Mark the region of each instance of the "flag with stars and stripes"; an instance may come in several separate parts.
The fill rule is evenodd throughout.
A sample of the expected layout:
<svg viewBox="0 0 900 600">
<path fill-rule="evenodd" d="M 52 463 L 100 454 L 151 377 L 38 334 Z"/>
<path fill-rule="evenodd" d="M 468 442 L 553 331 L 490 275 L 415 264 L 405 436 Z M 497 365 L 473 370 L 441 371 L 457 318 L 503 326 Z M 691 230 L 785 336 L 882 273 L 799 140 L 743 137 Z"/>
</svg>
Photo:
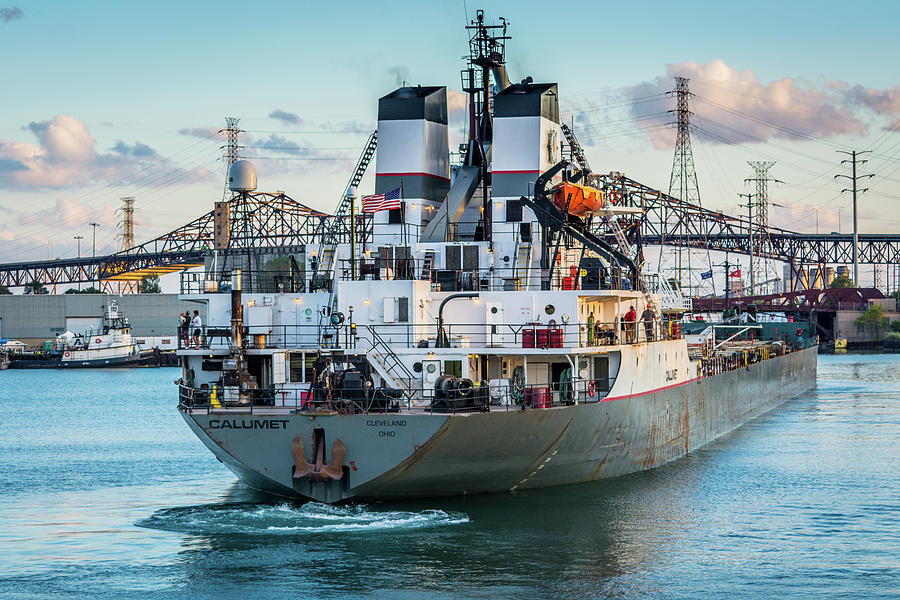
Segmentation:
<svg viewBox="0 0 900 600">
<path fill-rule="evenodd" d="M 402 188 L 399 187 L 385 193 L 362 196 L 362 211 L 366 213 L 374 213 L 384 210 L 395 209 L 399 209 L 401 206 L 400 192 Z"/>
</svg>

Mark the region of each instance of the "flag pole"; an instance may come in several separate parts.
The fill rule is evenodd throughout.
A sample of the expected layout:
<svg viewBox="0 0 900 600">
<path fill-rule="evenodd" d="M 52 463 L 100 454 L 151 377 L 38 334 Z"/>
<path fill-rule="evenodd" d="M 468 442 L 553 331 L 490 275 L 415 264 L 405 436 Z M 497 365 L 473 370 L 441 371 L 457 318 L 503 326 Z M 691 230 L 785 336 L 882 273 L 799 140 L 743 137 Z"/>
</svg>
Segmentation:
<svg viewBox="0 0 900 600">
<path fill-rule="evenodd" d="M 405 203 L 403 189 L 403 180 L 401 177 L 400 184 L 400 199 L 401 233 L 401 243 L 406 246 L 407 243 L 406 216 Z"/>
</svg>

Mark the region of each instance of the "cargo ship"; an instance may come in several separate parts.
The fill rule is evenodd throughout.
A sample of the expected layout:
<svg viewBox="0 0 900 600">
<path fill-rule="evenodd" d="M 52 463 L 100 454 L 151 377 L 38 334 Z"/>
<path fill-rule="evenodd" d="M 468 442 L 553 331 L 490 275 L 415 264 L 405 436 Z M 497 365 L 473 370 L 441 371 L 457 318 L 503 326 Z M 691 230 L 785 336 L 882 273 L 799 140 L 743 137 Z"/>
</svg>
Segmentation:
<svg viewBox="0 0 900 600">
<path fill-rule="evenodd" d="M 400 87 L 378 100 L 377 147 L 363 157 L 375 159 L 375 193 L 359 198 L 353 178 L 332 219 L 316 242 L 259 253 L 222 246 L 209 254 L 203 272 L 185 274 L 181 298 L 207 307 L 200 346 L 180 348 L 179 410 L 187 424 L 213 454 L 248 486 L 279 495 L 330 503 L 368 499 L 398 499 L 508 491 L 585 482 L 657 467 L 697 449 L 815 385 L 817 345 L 810 323 L 742 323 L 705 325 L 698 333 L 683 330 L 690 303 L 661 276 L 644 272 L 639 243 L 628 223 L 640 223 L 641 209 L 615 187 L 615 176 L 592 172 L 571 130 L 560 122 L 557 84 L 509 81 L 505 66 L 506 24 L 486 25 L 481 11 L 470 26 L 470 59 L 461 81 L 468 98 L 468 139 L 451 165 L 446 87 Z M 216 208 L 216 231 L 240 230 L 230 218 L 257 187 L 256 171 L 248 161 L 238 160 L 228 170 L 231 199 Z"/>
</svg>

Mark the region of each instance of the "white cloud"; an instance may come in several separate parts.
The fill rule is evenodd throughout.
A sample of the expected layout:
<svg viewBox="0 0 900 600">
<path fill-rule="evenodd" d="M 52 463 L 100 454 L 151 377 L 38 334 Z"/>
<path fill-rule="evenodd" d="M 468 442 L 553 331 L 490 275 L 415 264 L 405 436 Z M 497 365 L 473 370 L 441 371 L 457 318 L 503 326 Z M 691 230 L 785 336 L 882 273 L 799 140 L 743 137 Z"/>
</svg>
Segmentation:
<svg viewBox="0 0 900 600">
<path fill-rule="evenodd" d="M 150 170 L 160 182 L 170 178 L 174 179 L 188 172 L 159 154 L 150 146 L 139 141 L 129 144 L 121 140 L 112 147 L 112 153 L 97 153 L 96 142 L 83 122 L 70 115 L 59 115 L 50 120 L 31 123 L 23 129 L 32 133 L 37 139 L 37 144 L 15 140 L 0 140 L 0 188 L 15 189 L 55 189 L 78 185 L 104 183 L 129 184 L 147 176 Z M 208 175 L 204 169 L 193 169 L 202 176 Z"/>
<path fill-rule="evenodd" d="M 625 88 L 625 97 L 632 99 L 631 116 L 640 120 L 641 126 L 650 133 L 654 148 L 671 148 L 674 143 L 674 130 L 656 128 L 663 116 L 658 102 L 637 102 L 652 95 L 671 91 L 674 87 L 673 78 L 677 76 L 689 78 L 690 91 L 697 95 L 692 100 L 691 110 L 698 116 L 695 120 L 699 135 L 708 137 L 714 143 L 750 143 L 774 138 L 799 139 L 806 136 L 827 137 L 846 134 L 864 134 L 868 126 L 854 110 L 861 104 L 880 112 L 900 109 L 900 99 L 897 91 L 862 90 L 836 81 L 820 88 L 803 80 L 786 77 L 766 83 L 760 81 L 750 69 L 739 71 L 718 59 L 702 65 L 692 62 L 667 65 L 667 76 Z"/>
</svg>

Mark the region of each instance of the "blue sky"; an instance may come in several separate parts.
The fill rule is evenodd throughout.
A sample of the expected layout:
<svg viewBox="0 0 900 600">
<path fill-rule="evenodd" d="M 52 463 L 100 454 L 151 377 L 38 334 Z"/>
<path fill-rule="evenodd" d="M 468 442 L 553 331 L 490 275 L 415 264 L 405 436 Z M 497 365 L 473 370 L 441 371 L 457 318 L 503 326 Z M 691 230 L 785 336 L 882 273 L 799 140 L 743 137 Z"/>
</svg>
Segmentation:
<svg viewBox="0 0 900 600">
<path fill-rule="evenodd" d="M 209 210 L 222 191 L 221 139 L 203 136 L 222 127 L 225 115 L 240 117 L 248 150 L 259 170 L 261 190 L 282 190 L 308 205 L 327 210 L 333 206 L 368 133 L 375 128 L 376 100 L 402 81 L 458 88 L 465 49 L 464 15 L 484 7 L 489 19 L 504 15 L 511 24 L 507 55 L 511 77 L 559 82 L 565 118 L 572 119 L 596 170 L 621 170 L 649 185 L 667 188 L 672 159 L 671 130 L 663 127 L 672 102 L 662 95 L 676 74 L 691 76 L 699 120 L 694 152 L 704 206 L 732 210 L 750 172 L 747 160 L 776 160 L 772 174 L 786 183 L 771 192 L 782 208 L 773 209 L 772 223 L 813 232 L 818 211 L 821 230 L 829 230 L 848 227 L 848 200 L 831 178 L 840 171 L 838 149 L 878 147 L 869 165 L 878 175 L 863 205 L 861 230 L 900 232 L 900 132 L 883 130 L 900 117 L 899 35 L 900 5 L 892 2 L 773 2 L 743 3 L 661 2 L 621 3 L 471 2 L 157 2 L 153 3 L 0 1 L 0 51 L 4 57 L 4 92 L 0 99 L 0 204 L 9 217 L 0 226 L 0 262 L 74 254 L 73 235 L 91 236 L 88 221 L 99 220 L 98 252 L 114 248 L 116 214 L 120 196 L 136 196 L 138 241 L 149 239 Z"/>
</svg>

